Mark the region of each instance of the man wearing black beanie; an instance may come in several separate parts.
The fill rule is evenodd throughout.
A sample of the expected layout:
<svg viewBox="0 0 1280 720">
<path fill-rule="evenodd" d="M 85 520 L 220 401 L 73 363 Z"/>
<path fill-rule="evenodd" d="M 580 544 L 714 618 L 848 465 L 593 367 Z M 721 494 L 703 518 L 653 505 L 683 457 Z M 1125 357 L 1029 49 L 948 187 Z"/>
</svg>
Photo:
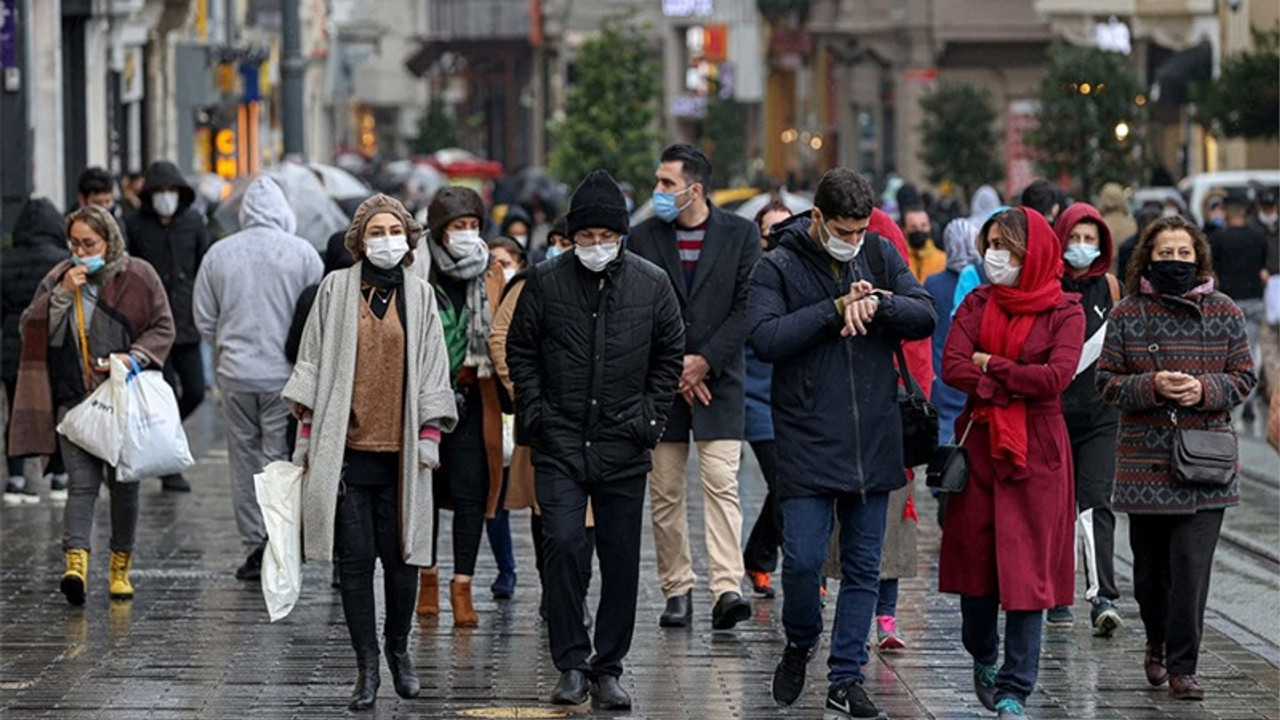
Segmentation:
<svg viewBox="0 0 1280 720">
<path fill-rule="evenodd" d="M 629 226 L 624 197 L 610 174 L 596 169 L 585 178 L 572 195 L 566 229 L 575 249 L 531 269 L 511 324 L 507 342 L 507 359 L 515 393 L 517 442 L 532 447 L 537 501 L 542 511 L 549 638 L 553 661 L 562 674 L 550 700 L 557 705 L 585 704 L 591 691 L 602 709 L 629 710 L 632 699 L 618 682 L 634 631 L 645 489 L 651 451 L 662 435 L 683 365 L 684 329 L 677 299 L 664 272 L 623 247 Z M 584 522 L 588 499 L 594 511 L 602 594 L 596 615 L 594 645 L 583 622 L 584 591 L 579 560 L 589 552 Z"/>
</svg>

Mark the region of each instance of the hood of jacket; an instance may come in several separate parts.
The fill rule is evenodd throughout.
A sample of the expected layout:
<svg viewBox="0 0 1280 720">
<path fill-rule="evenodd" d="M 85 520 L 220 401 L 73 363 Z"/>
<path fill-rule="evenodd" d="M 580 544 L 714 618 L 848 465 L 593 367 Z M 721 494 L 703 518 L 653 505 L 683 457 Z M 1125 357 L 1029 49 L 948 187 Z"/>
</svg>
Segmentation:
<svg viewBox="0 0 1280 720">
<path fill-rule="evenodd" d="M 30 199 L 23 205 L 15 222 L 13 233 L 14 247 L 36 247 L 42 245 L 48 245 L 66 250 L 66 230 L 65 219 L 50 200 L 41 197 Z"/>
<path fill-rule="evenodd" d="M 1110 230 L 1099 209 L 1087 203 L 1076 203 L 1071 205 L 1059 215 L 1054 225 L 1054 232 L 1058 240 L 1060 252 L 1065 252 L 1071 230 L 1083 220 L 1091 220 L 1096 223 L 1099 229 L 1099 248 L 1101 252 L 1082 277 L 1094 277 L 1106 274 L 1110 270 L 1114 249 L 1114 245 Z M 1070 265 L 1064 262 L 1064 272 L 1071 273 Z"/>
<path fill-rule="evenodd" d="M 188 183 L 176 165 L 167 161 L 157 161 L 150 166 L 146 172 L 143 187 L 139 194 L 142 211 L 151 214 L 156 215 L 151 203 L 152 196 L 159 188 L 170 187 L 176 188 L 179 194 L 179 206 L 175 216 L 179 215 L 195 202 L 195 191 Z"/>
<path fill-rule="evenodd" d="M 1102 213 L 1120 212 L 1127 215 L 1129 211 L 1123 188 L 1119 183 L 1110 182 L 1103 185 L 1097 200 L 1097 208 Z"/>
<path fill-rule="evenodd" d="M 500 234 L 509 236 L 509 229 L 511 225 L 518 221 L 524 222 L 531 231 L 534 225 L 531 214 L 522 206 L 514 203 L 509 205 L 500 227 Z"/>
<path fill-rule="evenodd" d="M 1001 206 L 1001 200 L 998 192 L 991 185 L 983 185 L 976 190 L 971 201 L 970 220 L 980 227 L 995 210 Z"/>
<path fill-rule="evenodd" d="M 947 270 L 959 273 L 966 267 L 977 263 L 981 258 L 977 250 L 976 242 L 978 227 L 967 218 L 956 218 L 947 225 L 944 231 L 944 247 L 947 258 Z"/>
<path fill-rule="evenodd" d="M 252 181 L 242 197 L 239 213 L 240 224 L 242 229 L 258 227 L 281 231 L 291 235 L 295 233 L 297 225 L 296 217 L 283 191 L 275 181 L 264 175 L 260 175 Z"/>
</svg>

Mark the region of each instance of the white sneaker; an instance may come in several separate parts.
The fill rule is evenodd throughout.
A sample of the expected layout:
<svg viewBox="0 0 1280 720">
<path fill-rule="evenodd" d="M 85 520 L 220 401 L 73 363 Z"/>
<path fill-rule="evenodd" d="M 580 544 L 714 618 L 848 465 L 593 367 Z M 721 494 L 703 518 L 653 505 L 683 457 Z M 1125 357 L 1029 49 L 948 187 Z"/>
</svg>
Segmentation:
<svg viewBox="0 0 1280 720">
<path fill-rule="evenodd" d="M 49 499 L 54 502 L 65 502 L 68 497 L 68 484 L 69 482 L 67 474 L 57 474 L 50 477 L 50 486 Z"/>
</svg>

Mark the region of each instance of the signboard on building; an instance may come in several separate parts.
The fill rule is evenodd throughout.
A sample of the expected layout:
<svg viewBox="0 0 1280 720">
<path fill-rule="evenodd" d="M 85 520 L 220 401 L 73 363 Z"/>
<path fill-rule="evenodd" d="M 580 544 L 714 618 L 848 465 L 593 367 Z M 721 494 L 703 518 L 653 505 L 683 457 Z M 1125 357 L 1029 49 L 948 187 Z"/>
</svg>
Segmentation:
<svg viewBox="0 0 1280 720">
<path fill-rule="evenodd" d="M 1032 100 L 1014 100 L 1009 103 L 1005 118 L 1005 158 L 1007 182 L 1004 195 L 1012 198 L 1036 178 L 1034 166 L 1035 151 L 1024 143 L 1024 136 L 1038 126 L 1039 102 Z"/>
<path fill-rule="evenodd" d="M 17 0 L 0 0 L 0 69 L 17 68 L 18 15 Z"/>
<path fill-rule="evenodd" d="M 679 17 L 709 16 L 713 14 L 713 0 L 663 0 L 663 14 L 668 17 Z"/>
</svg>

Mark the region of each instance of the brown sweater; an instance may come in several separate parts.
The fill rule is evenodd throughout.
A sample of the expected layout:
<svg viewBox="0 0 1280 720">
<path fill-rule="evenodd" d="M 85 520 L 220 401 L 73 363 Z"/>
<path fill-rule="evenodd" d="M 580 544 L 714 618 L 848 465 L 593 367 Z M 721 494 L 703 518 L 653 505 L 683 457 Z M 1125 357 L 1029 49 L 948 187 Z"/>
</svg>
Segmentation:
<svg viewBox="0 0 1280 720">
<path fill-rule="evenodd" d="M 372 452 L 398 452 L 403 448 L 404 386 L 406 340 L 396 301 L 393 297 L 388 299 L 388 309 L 380 320 L 371 309 L 367 301 L 362 300 L 359 309 L 356 364 L 350 418 L 347 434 L 347 448 Z"/>
</svg>

